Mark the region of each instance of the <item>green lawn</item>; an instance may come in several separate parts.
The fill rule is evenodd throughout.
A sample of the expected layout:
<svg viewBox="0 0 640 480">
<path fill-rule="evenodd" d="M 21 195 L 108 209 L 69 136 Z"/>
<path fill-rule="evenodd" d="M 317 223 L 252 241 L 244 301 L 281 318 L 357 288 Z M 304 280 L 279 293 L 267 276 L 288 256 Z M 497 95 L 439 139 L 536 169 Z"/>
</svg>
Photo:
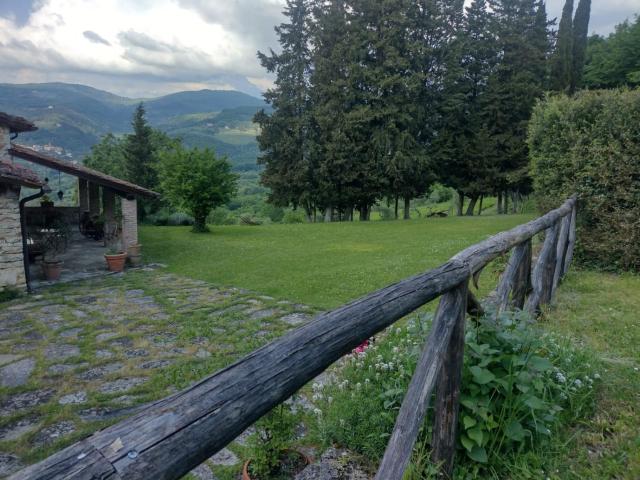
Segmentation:
<svg viewBox="0 0 640 480">
<path fill-rule="evenodd" d="M 557 455 L 549 459 L 553 470 L 558 470 L 556 479 L 640 479 L 640 315 L 640 277 L 632 275 L 618 275 L 584 271 L 572 271 L 559 290 L 557 305 L 545 318 L 547 328 L 574 338 L 596 352 L 601 361 L 602 386 L 598 393 L 596 408 L 593 417 L 574 428 L 559 442 Z"/>
<path fill-rule="evenodd" d="M 378 222 L 247 226 L 214 226 L 210 234 L 193 234 L 188 227 L 141 227 L 140 235 L 146 259 L 167 264 L 169 271 L 219 284 L 247 288 L 280 298 L 292 300 L 323 308 L 333 308 L 367 293 L 414 274 L 436 267 L 462 249 L 491 235 L 530 220 L 531 215 L 506 215 L 508 216 L 457 217 L 403 221 Z"/>
</svg>

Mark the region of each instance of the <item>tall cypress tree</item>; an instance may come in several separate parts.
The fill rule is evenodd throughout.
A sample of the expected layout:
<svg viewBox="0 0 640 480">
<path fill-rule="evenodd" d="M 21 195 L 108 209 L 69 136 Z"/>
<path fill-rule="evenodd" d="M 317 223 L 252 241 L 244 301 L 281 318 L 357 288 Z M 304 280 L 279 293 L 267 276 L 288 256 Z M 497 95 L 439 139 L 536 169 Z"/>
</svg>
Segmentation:
<svg viewBox="0 0 640 480">
<path fill-rule="evenodd" d="M 442 126 L 434 142 L 440 168 L 440 180 L 457 191 L 460 200 L 458 204 L 458 215 L 462 214 L 463 199 L 467 195 L 471 200 L 467 213 L 472 214 L 476 202 L 479 197 L 492 192 L 492 181 L 496 174 L 494 160 L 489 144 L 485 97 L 488 82 L 495 70 L 498 62 L 497 38 L 493 29 L 494 23 L 485 0 L 474 0 L 467 9 L 463 27 L 452 47 L 457 50 L 456 63 L 447 69 L 449 73 L 445 91 L 445 100 L 441 103 Z"/>
<path fill-rule="evenodd" d="M 493 0 L 491 6 L 497 21 L 497 31 L 500 45 L 501 61 L 490 79 L 485 98 L 492 154 L 496 160 L 497 171 L 494 186 L 496 192 L 504 192 L 515 197 L 530 192 L 531 184 L 528 175 L 528 152 L 526 144 L 527 124 L 536 100 L 543 95 L 546 51 L 548 44 L 548 32 L 543 21 L 545 16 L 544 3 L 533 0 Z"/>
<path fill-rule="evenodd" d="M 555 49 L 551 62 L 551 71 L 550 86 L 553 91 L 567 91 L 571 85 L 571 79 L 573 68 L 573 7 L 574 5 L 573 0 L 566 0 L 559 25 Z"/>
<path fill-rule="evenodd" d="M 582 78 L 586 55 L 587 42 L 590 13 L 591 0 L 580 0 L 577 7 L 573 23 L 573 47 L 572 70 L 570 92 L 574 92 L 577 89 L 581 88 L 582 84 Z"/>
<path fill-rule="evenodd" d="M 254 121 L 260 126 L 261 132 L 258 136 L 258 143 L 262 153 L 258 161 L 265 166 L 261 180 L 263 184 L 271 189 L 270 201 L 276 205 L 283 206 L 303 207 L 310 220 L 314 207 L 314 174 L 308 150 L 309 77 L 311 68 L 311 61 L 309 47 L 309 8 L 307 0 L 287 0 L 284 14 L 290 21 L 275 28 L 282 51 L 276 54 L 272 49 L 269 54 L 258 52 L 258 57 L 267 71 L 276 75 L 274 86 L 264 94 L 265 101 L 273 106 L 273 113 L 269 115 L 262 110 L 256 114 Z"/>
</svg>

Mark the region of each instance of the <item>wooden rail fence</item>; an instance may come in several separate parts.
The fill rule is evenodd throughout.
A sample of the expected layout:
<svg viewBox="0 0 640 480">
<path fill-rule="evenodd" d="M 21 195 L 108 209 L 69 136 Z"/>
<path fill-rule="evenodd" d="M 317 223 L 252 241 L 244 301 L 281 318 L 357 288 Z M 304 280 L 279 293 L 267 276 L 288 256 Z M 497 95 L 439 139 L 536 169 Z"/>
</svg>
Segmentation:
<svg viewBox="0 0 640 480">
<path fill-rule="evenodd" d="M 401 408 L 390 440 L 376 476 L 376 480 L 400 480 L 408 464 L 434 388 L 436 393 L 432 460 L 440 466 L 443 476 L 450 477 L 453 468 L 464 344 L 464 325 L 467 312 L 477 312 L 482 308 L 468 289 L 468 283 L 492 260 L 514 249 L 495 293 L 498 309 L 523 308 L 536 315 L 548 303 L 571 262 L 575 243 L 576 200 L 573 196 L 560 207 L 530 222 L 489 238 L 464 250 L 439 267 L 384 288 L 330 312 L 320 314 L 308 323 L 184 390 L 150 404 L 136 414 L 92 435 L 13 475 L 13 480 L 36 479 L 178 479 L 224 447 L 257 420 L 362 342 L 433 299 L 441 297 L 434 321 Z M 544 243 L 532 270 L 532 236 L 545 231 Z"/>
</svg>

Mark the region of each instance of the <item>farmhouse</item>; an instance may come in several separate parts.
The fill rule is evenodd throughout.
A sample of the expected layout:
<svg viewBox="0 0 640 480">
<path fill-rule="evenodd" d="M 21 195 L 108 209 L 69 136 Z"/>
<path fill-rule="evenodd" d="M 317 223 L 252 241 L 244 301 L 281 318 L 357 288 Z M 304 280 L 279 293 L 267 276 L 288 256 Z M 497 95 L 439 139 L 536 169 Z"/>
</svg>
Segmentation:
<svg viewBox="0 0 640 480">
<path fill-rule="evenodd" d="M 66 265 L 68 272 L 81 268 L 104 269 L 104 261 L 102 257 L 109 242 L 116 243 L 125 251 L 138 244 L 137 219 L 137 197 L 158 197 L 157 193 L 134 184 L 77 164 L 70 163 L 13 142 L 20 133 L 37 130 L 36 125 L 23 118 L 0 112 L 0 291 L 9 287 L 27 289 L 39 270 L 33 266 L 43 261 L 48 252 L 54 254 L 59 265 Z M 47 178 L 41 178 L 30 169 L 17 163 L 16 158 L 44 168 L 49 172 L 60 172 L 77 178 L 77 204 L 71 207 L 55 205 L 56 194 L 52 194 Z M 27 206 L 28 201 L 41 200 L 41 206 Z M 58 201 L 62 199 L 62 192 L 57 192 Z"/>
</svg>

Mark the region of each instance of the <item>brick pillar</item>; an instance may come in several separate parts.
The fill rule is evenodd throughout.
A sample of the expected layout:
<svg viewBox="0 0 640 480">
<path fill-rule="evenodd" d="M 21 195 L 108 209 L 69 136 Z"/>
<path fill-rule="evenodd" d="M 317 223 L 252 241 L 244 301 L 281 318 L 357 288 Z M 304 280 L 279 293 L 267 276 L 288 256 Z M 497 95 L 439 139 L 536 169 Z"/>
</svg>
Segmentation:
<svg viewBox="0 0 640 480">
<path fill-rule="evenodd" d="M 137 213 L 137 202 L 135 198 L 131 200 L 122 197 L 121 207 L 122 205 L 122 227 L 123 247 L 126 251 L 130 245 L 138 244 Z"/>
<path fill-rule="evenodd" d="M 89 210 L 88 185 L 88 181 L 84 179 L 78 178 L 78 203 L 81 214 Z"/>
<path fill-rule="evenodd" d="M 98 215 L 100 214 L 100 189 L 99 185 L 89 182 L 88 186 L 89 200 L 89 209 L 91 216 Z"/>
<path fill-rule="evenodd" d="M 105 247 L 109 241 L 116 236 L 117 230 L 117 224 L 115 221 L 115 192 L 109 188 L 103 187 L 102 190 L 102 203 L 104 220 L 105 238 Z"/>
<path fill-rule="evenodd" d="M 26 280 L 23 261 L 22 239 L 19 210 L 19 205 L 20 187 L 0 183 L 0 291 L 7 287 L 26 288 Z"/>
</svg>

